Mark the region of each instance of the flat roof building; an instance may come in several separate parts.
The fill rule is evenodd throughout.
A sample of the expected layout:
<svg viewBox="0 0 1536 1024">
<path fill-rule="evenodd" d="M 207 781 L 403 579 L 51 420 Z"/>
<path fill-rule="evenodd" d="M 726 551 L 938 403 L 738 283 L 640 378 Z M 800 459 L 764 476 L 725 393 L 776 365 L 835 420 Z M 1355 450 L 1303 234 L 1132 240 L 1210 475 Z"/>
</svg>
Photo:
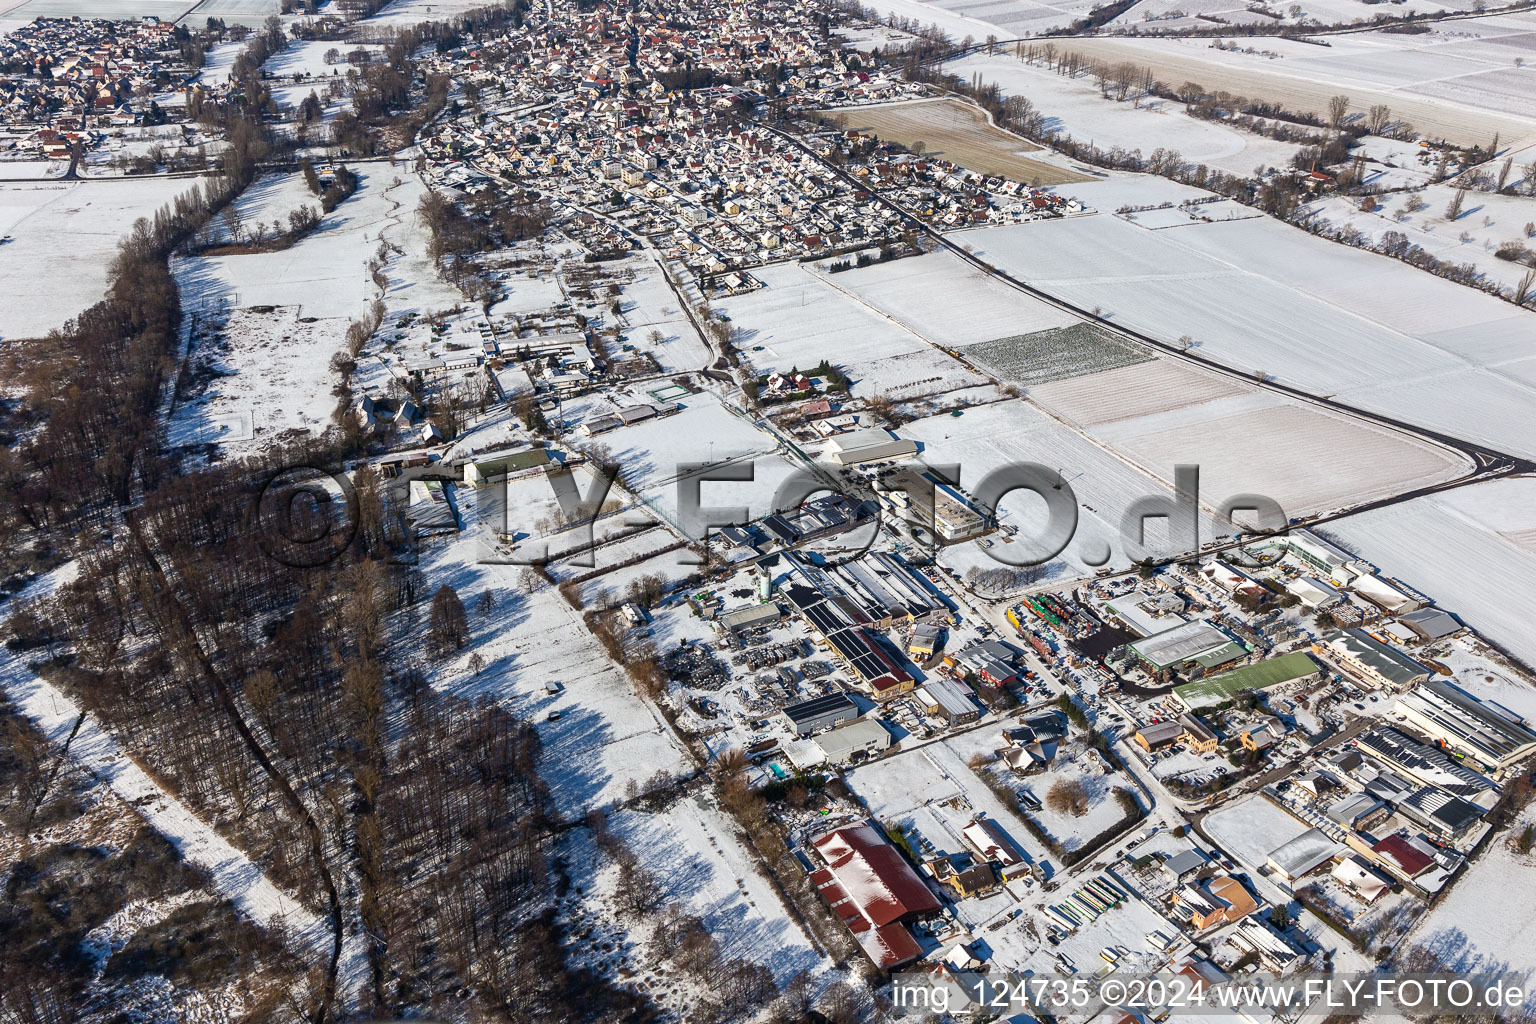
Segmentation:
<svg viewBox="0 0 1536 1024">
<path fill-rule="evenodd" d="M 1247 650 L 1223 631 L 1203 619 L 1177 625 L 1171 628 L 1130 643 L 1130 647 L 1142 660 L 1156 669 L 1176 668 L 1188 665 L 1196 665 L 1207 669 L 1226 664 L 1245 654 Z"/>
<path fill-rule="evenodd" d="M 918 447 L 913 441 L 902 439 L 883 429 L 877 428 L 867 428 L 833 436 L 828 443 L 828 457 L 835 463 L 842 466 L 861 465 L 893 461 L 912 457 L 918 453 Z"/>
<path fill-rule="evenodd" d="M 1536 733 L 1522 724 L 1494 710 L 1470 694 L 1453 685 L 1429 679 L 1413 691 L 1398 698 L 1397 709 L 1411 726 L 1435 740 L 1491 769 L 1500 770 L 1536 751 Z"/>
<path fill-rule="evenodd" d="M 1318 653 L 1327 653 L 1352 675 L 1372 686 L 1401 689 L 1416 685 L 1429 678 L 1429 669 L 1395 648 L 1378 640 L 1363 629 L 1351 628 L 1331 633 L 1323 638 Z"/>
<path fill-rule="evenodd" d="M 791 704 L 781 710 L 780 715 L 796 736 L 804 736 L 851 721 L 859 717 L 860 713 L 858 706 L 846 693 L 837 692 Z"/>
<path fill-rule="evenodd" d="M 749 606 L 721 614 L 719 620 L 726 628 L 735 631 L 747 630 L 778 623 L 783 617 L 783 610 L 777 603 L 770 601 L 761 604 Z"/>
<path fill-rule="evenodd" d="M 1441 750 L 1413 739 L 1393 727 L 1379 727 L 1362 734 L 1354 740 L 1355 745 L 1363 752 L 1412 782 L 1432 786 L 1480 804 L 1486 803 L 1496 790 L 1492 781 L 1453 758 Z"/>
<path fill-rule="evenodd" d="M 882 752 L 890 747 L 892 738 L 882 723 L 875 719 L 859 719 L 848 724 L 839 726 L 816 737 L 813 741 L 825 755 L 827 763 L 834 765 L 844 765 L 865 760 Z"/>
</svg>

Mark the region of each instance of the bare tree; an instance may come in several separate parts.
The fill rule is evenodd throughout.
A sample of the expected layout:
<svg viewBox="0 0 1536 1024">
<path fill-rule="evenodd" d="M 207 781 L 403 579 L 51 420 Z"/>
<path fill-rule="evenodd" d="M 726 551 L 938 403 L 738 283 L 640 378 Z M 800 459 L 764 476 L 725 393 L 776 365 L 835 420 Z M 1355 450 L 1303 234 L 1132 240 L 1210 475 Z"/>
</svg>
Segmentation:
<svg viewBox="0 0 1536 1024">
<path fill-rule="evenodd" d="M 1350 105 L 1350 98 L 1345 95 L 1334 95 L 1328 102 L 1329 125 L 1336 131 L 1340 129 L 1348 113 Z"/>
<path fill-rule="evenodd" d="M 1369 133 L 1375 135 L 1383 135 L 1391 121 L 1391 112 L 1389 106 L 1385 104 L 1375 104 L 1369 108 L 1367 123 Z"/>
</svg>

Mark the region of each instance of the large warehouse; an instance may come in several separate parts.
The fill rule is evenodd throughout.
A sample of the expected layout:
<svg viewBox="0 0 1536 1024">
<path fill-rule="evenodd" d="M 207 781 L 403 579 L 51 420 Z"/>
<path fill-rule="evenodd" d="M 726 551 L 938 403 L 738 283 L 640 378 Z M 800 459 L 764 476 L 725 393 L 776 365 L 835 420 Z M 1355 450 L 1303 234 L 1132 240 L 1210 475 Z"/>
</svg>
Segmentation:
<svg viewBox="0 0 1536 1024">
<path fill-rule="evenodd" d="M 834 436 L 828 444 L 827 455 L 835 463 L 842 466 L 862 465 L 895 461 L 915 456 L 919 451 L 915 442 L 897 437 L 886 430 L 878 428 L 868 428 Z"/>
<path fill-rule="evenodd" d="M 1381 688 L 1404 688 L 1423 682 L 1430 674 L 1429 669 L 1395 648 L 1378 640 L 1364 629 L 1349 628 L 1324 636 L 1320 644 L 1314 644 L 1314 651 L 1331 657 L 1352 676 L 1370 686 Z"/>
<path fill-rule="evenodd" d="M 1494 710 L 1470 694 L 1450 684 L 1429 680 L 1397 700 L 1397 709 L 1411 726 L 1456 752 L 1466 755 L 1489 769 L 1500 770 L 1536 751 L 1536 733 L 1521 723 Z"/>
<path fill-rule="evenodd" d="M 1208 670 L 1231 662 L 1247 653 L 1245 648 L 1220 629 L 1202 619 L 1181 624 L 1131 643 L 1129 647 L 1141 660 L 1157 670 L 1195 665 Z"/>
</svg>

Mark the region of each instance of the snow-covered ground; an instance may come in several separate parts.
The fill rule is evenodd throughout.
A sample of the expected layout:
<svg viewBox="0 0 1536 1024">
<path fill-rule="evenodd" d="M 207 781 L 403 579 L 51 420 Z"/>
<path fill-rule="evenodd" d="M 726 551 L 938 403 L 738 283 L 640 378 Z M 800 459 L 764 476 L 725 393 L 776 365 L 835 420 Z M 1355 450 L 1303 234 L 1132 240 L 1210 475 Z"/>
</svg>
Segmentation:
<svg viewBox="0 0 1536 1024">
<path fill-rule="evenodd" d="M 423 186 L 414 171 L 373 166 L 361 173 L 358 192 L 324 217 L 316 230 L 286 250 L 173 259 L 184 308 L 204 331 L 193 357 L 215 368 L 218 375 L 196 399 L 177 406 L 169 423 L 173 442 L 180 444 L 218 443 L 234 450 L 264 446 L 282 431 L 296 429 L 313 434 L 326 429 L 335 403 L 330 391 L 336 381 L 329 362 L 343 347 L 348 321 L 363 316 L 372 300 L 381 296 L 390 316 L 448 310 L 464 301 L 458 291 L 440 279 L 427 254 L 427 234 L 414 213 Z M 244 224 L 286 218 L 286 210 L 313 201 L 299 174 L 264 179 L 242 196 L 239 206 Z M 368 275 L 368 263 L 385 246 L 383 293 Z M 366 383 L 384 383 L 387 375 L 377 362 L 364 361 Z M 228 233 L 222 217 L 211 228 L 216 238 Z M 223 343 L 215 348 L 210 332 L 222 336 Z"/>
<path fill-rule="evenodd" d="M 718 302 L 716 307 L 730 316 L 735 327 L 733 341 L 758 372 L 808 370 L 826 359 L 849 374 L 855 395 L 886 395 L 911 397 L 948 390 L 975 382 L 974 375 L 958 362 L 938 350 L 898 320 L 871 307 L 850 292 L 840 278 L 861 273 L 857 270 L 822 276 L 795 262 L 762 268 L 754 273 L 766 287 Z"/>
<path fill-rule="evenodd" d="M 0 305 L 0 338 L 40 337 L 101 299 L 106 291 L 108 270 L 119 240 L 139 217 L 149 216 L 189 187 L 188 180 L 141 179 L 122 181 L 0 184 L 0 239 L 0 277 L 10 298 Z"/>
<path fill-rule="evenodd" d="M 655 871 L 667 890 L 667 904 L 699 917 L 719 943 L 725 959 L 743 958 L 768 967 L 781 987 L 802 971 L 813 973 L 830 966 L 785 911 L 784 904 L 755 857 L 737 838 L 739 826 L 699 794 L 680 799 L 660 814 L 629 809 L 610 816 L 606 826 L 640 857 L 643 864 Z M 568 845 L 574 873 L 591 880 L 586 900 L 610 899 L 625 882 L 622 869 L 597 852 L 585 828 Z"/>
<path fill-rule="evenodd" d="M 233 203 L 242 240 L 248 239 L 259 224 L 267 237 L 288 230 L 288 215 L 302 207 L 309 207 L 318 215 L 321 211 L 320 199 L 310 191 L 302 173 L 267 175 L 255 180 Z M 206 230 L 211 243 L 226 243 L 233 240 L 230 235 L 228 218 L 222 215 L 213 219 Z"/>
<path fill-rule="evenodd" d="M 1205 821 L 1205 830 L 1228 853 L 1253 873 L 1264 866 L 1270 853 L 1308 830 L 1308 826 L 1262 796 L 1255 794 L 1224 806 L 1208 815 Z"/>
<path fill-rule="evenodd" d="M 1536 481 L 1517 478 L 1483 483 L 1348 517 L 1328 525 L 1324 531 L 1389 573 L 1434 597 L 1437 603 L 1528 664 L 1536 666 L 1536 640 L 1529 626 L 1536 614 Z"/>
<path fill-rule="evenodd" d="M 1127 564 L 1130 556 L 1122 542 L 1121 523 L 1128 506 L 1142 496 L 1171 494 L 1170 485 L 1108 452 L 1088 438 L 1022 401 L 1007 401 L 965 411 L 962 417 L 942 415 L 909 423 L 899 433 L 921 443 L 923 460 L 932 465 L 960 465 L 960 484 L 973 490 L 988 473 L 1003 467 L 1033 463 L 1059 472 L 1077 502 L 1077 523 L 1069 545 L 1059 558 L 1073 571 L 1089 576 L 1106 552 L 1114 564 Z M 1028 491 L 1017 491 L 1004 498 L 998 509 L 1002 525 L 1018 530 L 1019 555 L 1012 556 L 1013 544 L 986 537 L 979 543 L 996 545 L 997 557 L 1023 559 L 1023 548 L 1046 536 L 1048 517 L 1043 501 Z M 1164 536 L 1159 520 L 1148 522 L 1147 541 L 1156 545 Z M 1201 515 L 1201 537 L 1208 538 L 1219 532 L 1210 516 Z"/>
<path fill-rule="evenodd" d="M 1379 245 L 1385 233 L 1395 231 L 1439 259 L 1456 264 L 1471 263 L 1487 279 L 1499 285 L 1510 297 L 1531 266 L 1496 257 L 1497 250 L 1508 242 L 1536 250 L 1536 238 L 1528 235 L 1525 227 L 1536 223 L 1536 198 L 1467 191 L 1454 221 L 1448 215 L 1457 191 L 1453 183 L 1429 185 L 1411 194 L 1426 205 L 1416 213 L 1407 207 L 1408 196 L 1381 196 L 1372 212 L 1362 211 L 1359 198 L 1333 197 L 1312 205 L 1317 215 L 1336 227 L 1351 226 Z M 1511 183 L 1519 180 L 1521 172 L 1518 166 L 1511 171 Z M 1494 174 L 1500 161 L 1494 161 Z"/>
<path fill-rule="evenodd" d="M 240 914 L 265 927 L 285 928 L 306 950 L 322 954 L 330 949 L 331 931 L 327 920 L 272 884 L 259 867 L 151 779 L 93 719 L 86 716 L 69 744 L 69 756 L 103 781 L 152 828 L 170 840 L 184 860 L 207 873 L 212 889 L 229 899 Z M 81 709 L 64 693 L 26 669 L 13 654 L 0 652 L 0 682 L 10 699 L 54 745 L 62 744 L 80 719 Z"/>
<path fill-rule="evenodd" d="M 867 303 L 922 337 L 940 346 L 957 347 L 1076 323 L 1075 317 L 1007 286 L 944 251 L 879 264 L 826 276 L 828 284 Z"/>
<path fill-rule="evenodd" d="M 976 54 L 948 63 L 944 70 L 968 79 L 979 74 L 983 82 L 997 84 L 1005 95 L 1026 95 L 1049 120 L 1050 126 L 1083 143 L 1091 142 L 1101 149 L 1139 150 L 1147 158 L 1157 149 L 1175 150 L 1186 160 L 1247 177 L 1261 167 L 1287 167 L 1298 146 L 1189 116 L 1181 103 L 1151 97 L 1136 103 L 1105 98 L 1090 75 L 1073 79 L 1006 54 Z"/>
<path fill-rule="evenodd" d="M 31 20 L 42 17 L 66 19 L 71 17 L 117 19 L 153 16 L 165 21 L 173 21 L 185 13 L 189 5 L 186 0 L 118 0 L 29 0 L 5 12 L 6 18 Z"/>
<path fill-rule="evenodd" d="M 1445 23 L 1425 34 L 1367 32 L 1329 37 L 1325 44 L 1268 36 L 1230 46 L 1207 38 L 1080 38 L 1061 45 L 1084 55 L 1113 62 L 1128 60 L 1151 69 L 1157 78 L 1175 84 L 1192 80 L 1205 88 L 1278 102 L 1290 109 L 1325 115 L 1332 95 L 1349 95 L 1353 116 L 1362 116 L 1369 106 L 1383 102 L 1426 137 L 1485 145 L 1497 131 L 1505 143 L 1536 140 L 1536 117 L 1531 114 L 1536 87 L 1536 66 L 1514 67 L 1513 58 L 1536 22 L 1530 14 Z M 1479 41 L 1471 32 L 1507 37 L 1507 48 L 1497 40 Z"/>
<path fill-rule="evenodd" d="M 280 0 L 203 0 L 186 13 L 184 23 L 194 28 L 208 18 L 218 17 L 230 25 L 239 24 L 254 28 L 261 26 L 267 17 L 279 13 L 281 6 Z"/>
<path fill-rule="evenodd" d="M 1536 328 L 1536 314 L 1385 257 L 1332 243 L 1267 218 L 1191 225 L 1174 230 L 1147 230 L 1117 217 L 1097 216 L 964 232 L 973 250 L 1038 287 L 1083 306 L 1099 306 L 1111 319 L 1171 343 L 1188 334 L 1198 354 L 1247 373 L 1271 375 L 1278 380 L 1411 422 L 1527 454 L 1536 454 L 1536 437 L 1524 426 L 1536 405 L 1536 358 L 1527 342 Z"/>
<path fill-rule="evenodd" d="M 467 697 L 490 696 L 506 704 L 516 715 L 534 723 L 543 743 L 544 774 L 560 813 L 580 818 L 588 809 L 622 799 L 630 782 L 642 783 L 660 770 L 679 775 L 688 765 L 663 722 L 636 695 L 627 677 L 609 660 L 580 617 L 552 587 L 544 586 L 532 594 L 523 592 L 524 566 L 494 562 L 494 548 L 471 535 L 432 547 L 420 566 L 434 586 L 452 585 L 468 606 L 481 591 L 491 590 L 497 605 L 489 616 L 472 615 L 470 645 L 434 672 L 433 685 Z M 474 489 L 460 488 L 456 492 L 465 521 L 477 522 Z M 467 665 L 472 652 L 481 655 L 486 665 L 477 676 Z M 548 694 L 546 683 L 559 683 L 561 692 Z"/>
<path fill-rule="evenodd" d="M 1494 840 L 1482 856 L 1455 881 L 1449 894 L 1434 906 L 1419 924 L 1408 943 L 1424 946 L 1440 956 L 1448 969 L 1467 974 L 1478 972 L 1510 972 L 1528 980 L 1536 970 L 1536 921 L 1524 910 L 1536 897 L 1536 867 L 1530 855 L 1521 855 L 1511 848 L 1509 840 L 1536 821 L 1536 814 L 1529 808 L 1504 836 Z"/>
</svg>

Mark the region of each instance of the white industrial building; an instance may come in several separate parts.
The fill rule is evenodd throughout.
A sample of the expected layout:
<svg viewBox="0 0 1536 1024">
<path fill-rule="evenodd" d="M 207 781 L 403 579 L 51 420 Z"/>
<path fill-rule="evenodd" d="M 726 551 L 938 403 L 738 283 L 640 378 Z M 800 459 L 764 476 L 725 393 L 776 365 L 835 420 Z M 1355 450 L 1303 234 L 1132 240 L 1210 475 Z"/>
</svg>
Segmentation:
<svg viewBox="0 0 1536 1024">
<path fill-rule="evenodd" d="M 827 455 L 832 461 L 841 466 L 862 465 L 895 461 L 915 456 L 919 451 L 915 442 L 897 437 L 886 430 L 878 428 L 868 428 L 833 436 L 828 443 Z"/>
<path fill-rule="evenodd" d="M 1397 710 L 1414 729 L 1493 770 L 1500 770 L 1536 751 L 1536 734 L 1519 720 L 1507 714 L 1502 714 L 1459 688 L 1439 681 L 1429 680 L 1397 700 Z"/>
</svg>

